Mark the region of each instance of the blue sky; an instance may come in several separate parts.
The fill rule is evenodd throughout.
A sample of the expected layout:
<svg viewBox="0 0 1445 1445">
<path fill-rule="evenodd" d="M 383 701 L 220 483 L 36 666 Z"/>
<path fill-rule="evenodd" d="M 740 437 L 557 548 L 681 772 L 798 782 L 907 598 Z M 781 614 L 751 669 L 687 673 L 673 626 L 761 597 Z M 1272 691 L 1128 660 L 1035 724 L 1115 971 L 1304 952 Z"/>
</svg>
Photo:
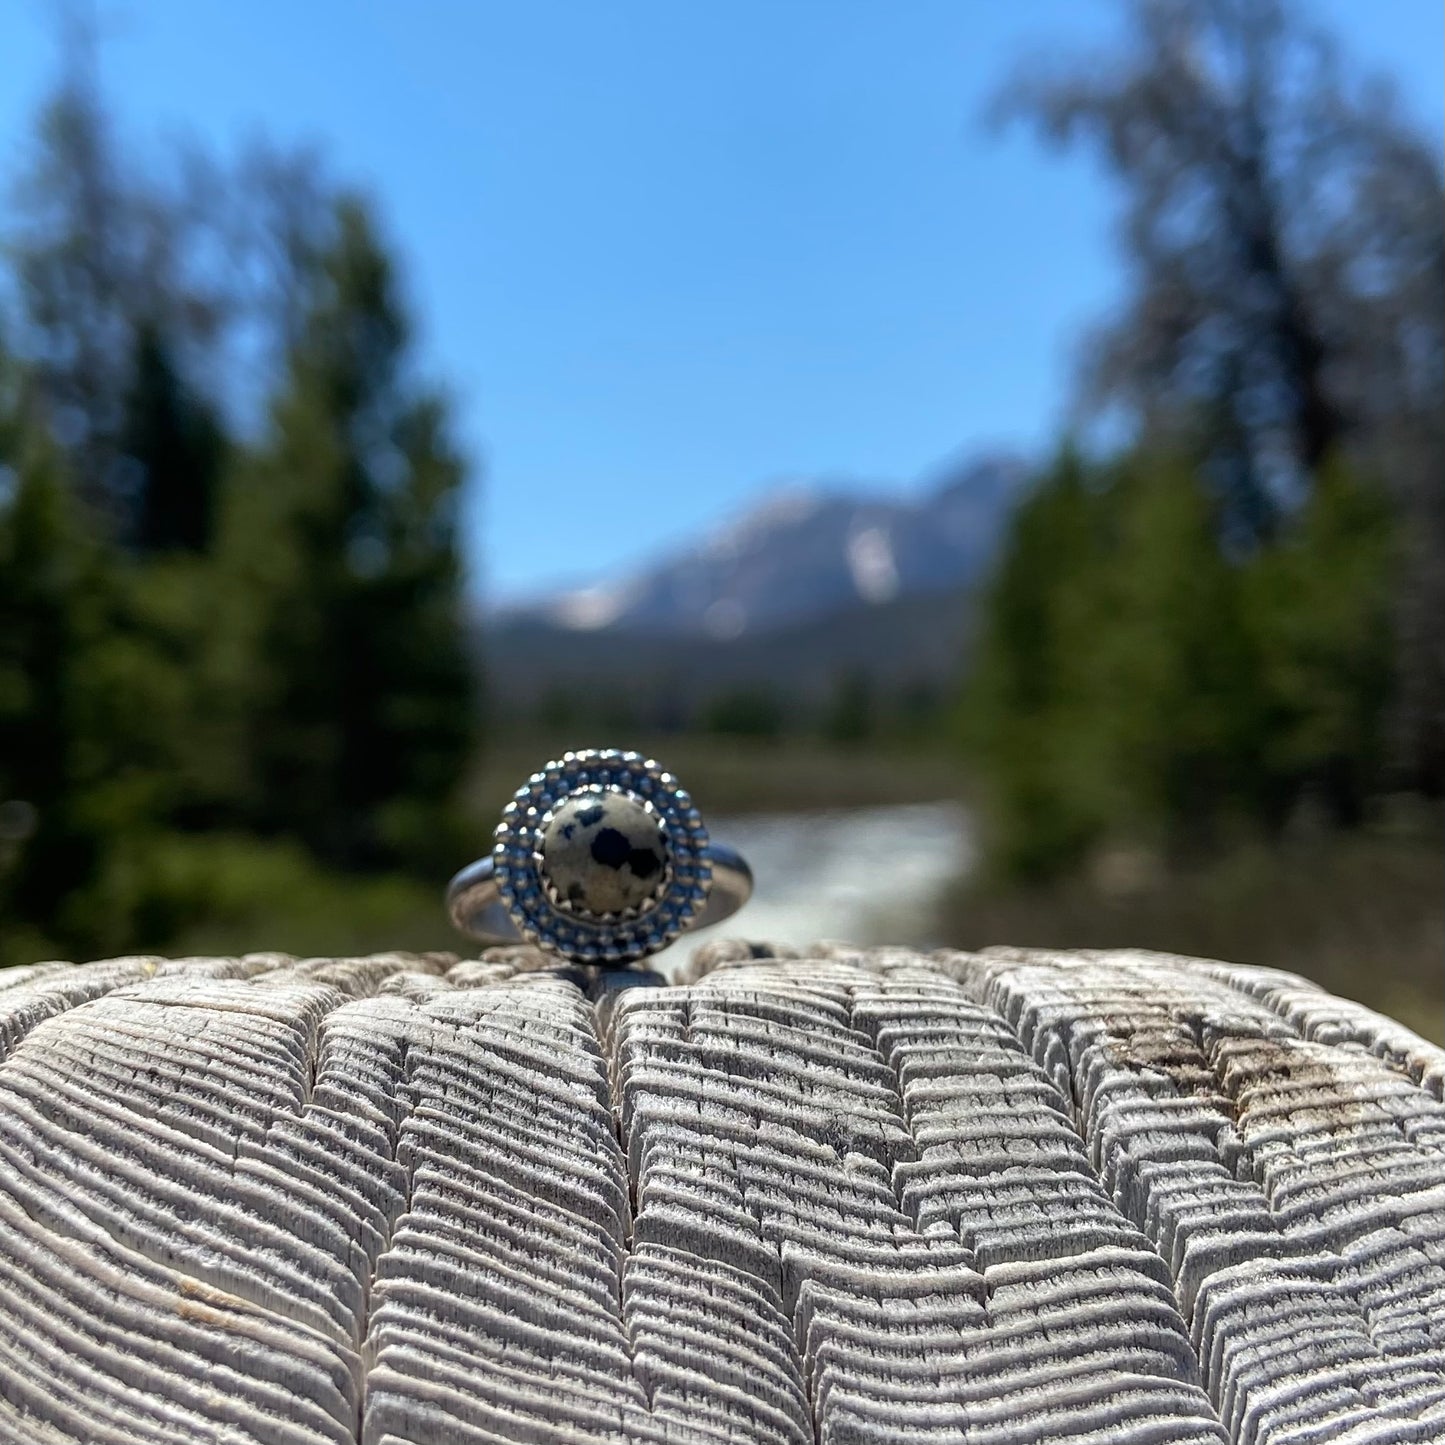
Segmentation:
<svg viewBox="0 0 1445 1445">
<path fill-rule="evenodd" d="M 986 100 L 1020 54 L 1105 46 L 1119 14 L 1110 0 L 729 0 L 728 4 L 322 0 L 195 4 L 189 0 L 102 0 L 102 75 L 131 145 L 187 133 L 225 149 L 257 133 L 324 146 L 334 172 L 376 195 L 405 262 L 429 370 L 454 391 L 462 437 L 484 472 L 469 525 L 476 585 L 491 599 L 507 599 L 626 568 L 749 503 L 781 479 L 820 478 L 895 490 L 919 487 L 955 452 L 1044 448 L 1064 424 L 1075 349 L 1121 288 L 1109 187 L 1084 157 L 1052 158 L 1022 133 L 992 136 L 979 121 Z M 1409 108 L 1438 135 L 1445 122 L 1441 64 L 1445 25 L 1438 0 L 1318 0 L 1311 9 L 1335 28 L 1354 57 L 1396 80 Z M 0 165 L 12 175 L 54 65 L 52 6 L 44 0 L 9 0 L 0 10 Z"/>
</svg>

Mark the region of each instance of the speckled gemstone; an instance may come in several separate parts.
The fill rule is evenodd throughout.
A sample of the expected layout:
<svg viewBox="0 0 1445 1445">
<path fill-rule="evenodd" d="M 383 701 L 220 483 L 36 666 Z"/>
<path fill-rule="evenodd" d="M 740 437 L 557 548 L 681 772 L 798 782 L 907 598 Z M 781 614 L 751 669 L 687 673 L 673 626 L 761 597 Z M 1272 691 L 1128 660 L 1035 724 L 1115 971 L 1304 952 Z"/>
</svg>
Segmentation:
<svg viewBox="0 0 1445 1445">
<path fill-rule="evenodd" d="M 560 900 L 587 914 L 606 915 L 637 909 L 660 896 L 667 884 L 669 848 L 660 822 L 638 799 L 618 792 L 587 790 L 566 798 L 557 808 L 540 839 L 542 875 Z"/>
</svg>

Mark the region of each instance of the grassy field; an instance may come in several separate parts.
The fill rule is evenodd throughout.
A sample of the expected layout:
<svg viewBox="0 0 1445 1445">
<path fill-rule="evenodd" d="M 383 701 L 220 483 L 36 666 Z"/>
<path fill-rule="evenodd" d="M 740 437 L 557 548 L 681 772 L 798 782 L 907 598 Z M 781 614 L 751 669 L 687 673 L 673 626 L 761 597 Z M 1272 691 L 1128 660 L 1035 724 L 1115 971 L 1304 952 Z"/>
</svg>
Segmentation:
<svg viewBox="0 0 1445 1445">
<path fill-rule="evenodd" d="M 801 738 L 775 740 L 677 736 L 628 742 L 658 760 L 679 778 L 706 814 L 773 813 L 935 801 L 965 796 L 965 777 L 955 758 L 940 750 L 915 751 L 904 747 L 850 747 Z M 481 761 L 467 791 L 468 808 L 489 828 L 513 792 L 528 775 L 570 746 L 564 738 L 537 737 L 497 742 Z"/>
<path fill-rule="evenodd" d="M 1445 1044 L 1445 845 L 1437 829 L 1325 838 L 1274 849 L 1256 845 L 1186 873 L 1161 874 L 1122 856 L 1095 877 L 1048 889 L 1003 890 L 963 886 L 947 905 L 944 935 L 956 946 L 972 948 L 1001 943 L 1047 947 L 1134 946 L 1288 969 L 1401 1020 L 1426 1037 Z"/>
</svg>

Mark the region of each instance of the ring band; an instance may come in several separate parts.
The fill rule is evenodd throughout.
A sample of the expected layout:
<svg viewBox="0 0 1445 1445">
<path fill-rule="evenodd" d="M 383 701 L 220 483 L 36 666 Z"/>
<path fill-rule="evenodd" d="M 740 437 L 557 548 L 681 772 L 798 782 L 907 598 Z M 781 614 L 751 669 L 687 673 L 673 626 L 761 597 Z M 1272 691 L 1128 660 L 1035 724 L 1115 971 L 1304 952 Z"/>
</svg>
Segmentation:
<svg viewBox="0 0 1445 1445">
<path fill-rule="evenodd" d="M 622 964 L 656 952 L 685 932 L 719 923 L 742 907 L 752 892 L 752 870 L 737 851 L 711 840 L 690 797 L 656 761 L 637 753 L 610 749 L 569 752 L 530 777 L 504 811 L 492 852 L 461 869 L 448 884 L 445 903 L 452 923 L 461 932 L 487 946 L 526 940 L 577 963 Z"/>
</svg>

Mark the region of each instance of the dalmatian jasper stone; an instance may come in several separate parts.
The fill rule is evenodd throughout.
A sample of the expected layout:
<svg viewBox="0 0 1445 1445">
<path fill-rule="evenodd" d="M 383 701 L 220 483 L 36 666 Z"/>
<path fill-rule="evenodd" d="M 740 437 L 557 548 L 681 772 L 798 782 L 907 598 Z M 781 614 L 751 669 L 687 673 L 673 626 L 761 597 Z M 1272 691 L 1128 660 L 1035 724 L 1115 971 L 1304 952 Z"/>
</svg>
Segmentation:
<svg viewBox="0 0 1445 1445">
<path fill-rule="evenodd" d="M 610 914 L 638 908 L 659 895 L 667 881 L 668 846 L 658 821 L 638 800 L 619 793 L 591 791 L 570 796 L 558 806 L 541 837 L 542 872 L 559 898 L 587 914 Z"/>
</svg>

